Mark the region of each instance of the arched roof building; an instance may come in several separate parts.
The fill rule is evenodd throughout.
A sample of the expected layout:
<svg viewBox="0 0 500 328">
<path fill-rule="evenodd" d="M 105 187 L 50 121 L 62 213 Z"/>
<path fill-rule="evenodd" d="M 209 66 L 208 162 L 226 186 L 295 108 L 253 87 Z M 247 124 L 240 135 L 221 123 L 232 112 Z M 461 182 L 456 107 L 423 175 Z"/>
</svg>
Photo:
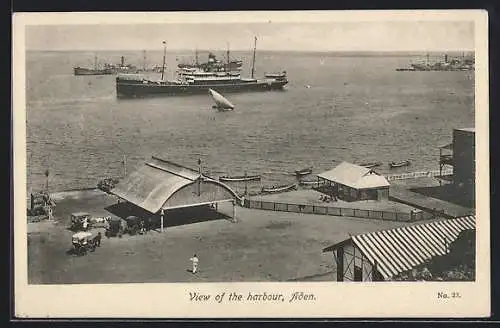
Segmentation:
<svg viewBox="0 0 500 328">
<path fill-rule="evenodd" d="M 194 206 L 239 200 L 239 196 L 228 186 L 197 171 L 169 161 L 154 156 L 137 170 L 127 176 L 121 181 L 117 185 L 111 192 L 115 195 L 151 213 L 157 213 L 162 210 Z"/>
</svg>

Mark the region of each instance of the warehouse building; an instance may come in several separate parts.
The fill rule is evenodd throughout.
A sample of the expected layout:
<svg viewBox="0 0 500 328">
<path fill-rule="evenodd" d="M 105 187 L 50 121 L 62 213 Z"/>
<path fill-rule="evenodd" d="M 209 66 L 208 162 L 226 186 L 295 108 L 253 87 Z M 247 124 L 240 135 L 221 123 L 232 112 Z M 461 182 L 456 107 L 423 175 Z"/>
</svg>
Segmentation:
<svg viewBox="0 0 500 328">
<path fill-rule="evenodd" d="M 352 236 L 344 241 L 323 249 L 323 252 L 332 252 L 334 260 L 334 269 L 337 281 L 386 281 L 401 273 L 408 271 L 434 257 L 447 254 L 449 249 L 449 245 L 455 241 L 464 230 L 475 230 L 475 216 L 466 216 L 452 219 L 448 219 L 422 224 L 407 226 L 400 228 L 379 231 Z"/>
<path fill-rule="evenodd" d="M 389 188 L 390 184 L 385 177 L 368 168 L 346 162 L 343 162 L 331 170 L 317 174 L 321 188 L 317 189 L 329 195 L 334 195 L 339 198 L 346 201 L 371 200 L 387 200 L 389 196 Z"/>
<path fill-rule="evenodd" d="M 165 224 L 164 220 L 170 212 L 196 208 L 191 212 L 201 216 L 205 210 L 210 211 L 214 210 L 234 219 L 234 211 L 235 201 L 239 201 L 238 195 L 227 185 L 201 174 L 201 165 L 198 171 L 154 156 L 137 170 L 127 176 L 110 191 L 115 195 L 156 218 L 160 219 L 162 231 Z"/>
</svg>

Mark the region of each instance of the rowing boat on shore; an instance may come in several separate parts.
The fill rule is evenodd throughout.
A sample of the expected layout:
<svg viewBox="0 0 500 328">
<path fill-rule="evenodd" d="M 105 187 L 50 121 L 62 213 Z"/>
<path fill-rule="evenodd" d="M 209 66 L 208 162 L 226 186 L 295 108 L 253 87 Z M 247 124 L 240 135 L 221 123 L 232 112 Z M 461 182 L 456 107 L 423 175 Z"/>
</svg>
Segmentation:
<svg viewBox="0 0 500 328">
<path fill-rule="evenodd" d="M 389 165 L 390 168 L 395 168 L 408 166 L 412 163 L 408 160 L 404 160 L 406 161 L 394 162 L 390 162 Z"/>
<path fill-rule="evenodd" d="M 296 189 L 296 184 L 294 183 L 295 184 L 284 185 L 269 187 L 263 187 L 262 189 L 262 193 L 274 193 L 287 191 L 291 190 Z"/>
<path fill-rule="evenodd" d="M 300 182 L 299 180 L 299 185 L 307 186 L 311 186 L 318 185 L 321 183 L 318 181 L 305 181 L 301 180 Z"/>
<path fill-rule="evenodd" d="M 295 175 L 299 176 L 303 176 L 307 175 L 312 174 L 312 168 L 303 168 L 305 169 L 297 170 L 295 171 Z"/>
<path fill-rule="evenodd" d="M 372 168 L 377 167 L 382 165 L 382 162 L 369 162 L 367 163 L 363 163 L 358 166 L 360 166 L 368 168 Z"/>
<path fill-rule="evenodd" d="M 257 181 L 261 180 L 261 176 L 259 175 L 245 175 L 241 176 L 223 176 L 219 177 L 219 181 L 231 182 L 250 181 Z"/>
</svg>

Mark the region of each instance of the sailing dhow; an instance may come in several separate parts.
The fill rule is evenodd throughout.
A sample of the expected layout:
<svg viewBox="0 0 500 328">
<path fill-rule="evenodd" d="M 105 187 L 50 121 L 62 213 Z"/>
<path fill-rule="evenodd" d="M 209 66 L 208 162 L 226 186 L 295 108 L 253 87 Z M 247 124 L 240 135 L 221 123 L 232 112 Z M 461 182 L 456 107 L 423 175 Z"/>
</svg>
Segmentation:
<svg viewBox="0 0 500 328">
<path fill-rule="evenodd" d="M 219 110 L 220 111 L 230 111 L 234 109 L 235 107 L 232 103 L 220 94 L 214 90 L 210 88 L 209 89 L 209 93 L 216 104 L 216 105 L 212 107 L 215 108 Z"/>
</svg>

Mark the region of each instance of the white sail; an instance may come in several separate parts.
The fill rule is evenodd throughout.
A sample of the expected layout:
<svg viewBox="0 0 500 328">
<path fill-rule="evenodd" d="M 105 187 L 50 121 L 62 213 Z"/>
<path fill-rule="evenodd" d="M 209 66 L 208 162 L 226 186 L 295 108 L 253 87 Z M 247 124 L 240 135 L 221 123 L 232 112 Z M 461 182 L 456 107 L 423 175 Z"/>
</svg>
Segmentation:
<svg viewBox="0 0 500 328">
<path fill-rule="evenodd" d="M 215 107 L 220 110 L 233 110 L 235 106 L 228 100 L 225 98 L 220 94 L 214 90 L 209 88 L 209 92 L 216 105 Z"/>
</svg>

